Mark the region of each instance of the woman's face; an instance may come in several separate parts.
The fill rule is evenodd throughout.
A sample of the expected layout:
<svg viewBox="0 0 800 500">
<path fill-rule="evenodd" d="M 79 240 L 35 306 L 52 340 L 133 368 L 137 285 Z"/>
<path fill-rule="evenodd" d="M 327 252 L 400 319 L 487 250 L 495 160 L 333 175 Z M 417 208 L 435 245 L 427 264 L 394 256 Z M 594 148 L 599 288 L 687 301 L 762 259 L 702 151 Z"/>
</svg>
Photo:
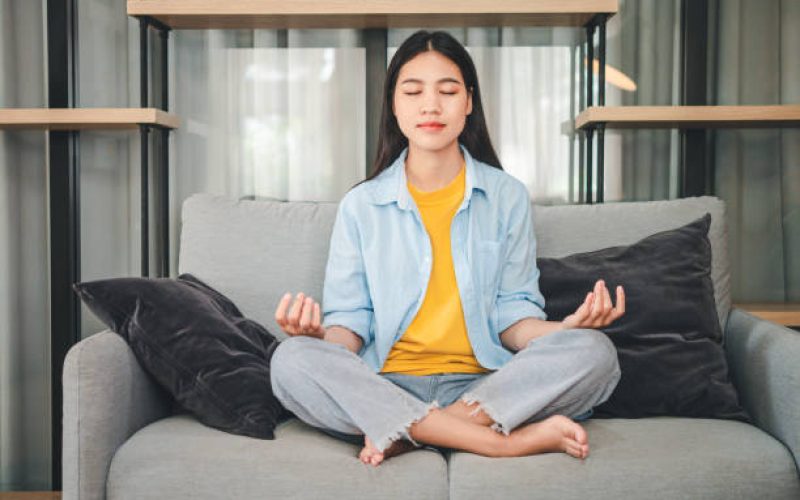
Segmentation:
<svg viewBox="0 0 800 500">
<path fill-rule="evenodd" d="M 409 142 L 409 146 L 431 151 L 439 151 L 451 146 L 456 142 L 465 125 L 466 118 L 472 111 L 472 94 L 466 89 L 459 67 L 450 59 L 435 51 L 427 51 L 415 56 L 400 68 L 393 98 L 393 109 L 400 129 Z"/>
</svg>

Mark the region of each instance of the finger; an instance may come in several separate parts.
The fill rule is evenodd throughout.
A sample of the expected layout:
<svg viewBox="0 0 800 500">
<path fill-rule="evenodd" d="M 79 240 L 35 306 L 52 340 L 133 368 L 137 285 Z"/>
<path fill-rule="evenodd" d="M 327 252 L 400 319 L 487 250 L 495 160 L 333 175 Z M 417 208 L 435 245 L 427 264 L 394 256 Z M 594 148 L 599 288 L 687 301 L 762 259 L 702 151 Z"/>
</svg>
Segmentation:
<svg viewBox="0 0 800 500">
<path fill-rule="evenodd" d="M 311 324 L 311 320 L 314 302 L 311 297 L 306 297 L 303 302 L 301 314 L 299 322 L 299 326 L 301 331 L 305 332 Z"/>
<path fill-rule="evenodd" d="M 279 303 L 275 313 L 275 319 L 279 326 L 284 327 L 286 320 L 286 312 L 288 308 L 292 294 L 288 292 L 284 294 Z"/>
<path fill-rule="evenodd" d="M 597 319 L 601 311 L 602 307 L 602 280 L 597 280 L 599 281 L 595 284 L 595 288 L 593 292 L 594 297 L 594 301 L 591 312 L 590 317 L 593 321 Z"/>
<path fill-rule="evenodd" d="M 319 329 L 321 325 L 321 312 L 319 303 L 314 302 L 314 309 L 312 323 L 311 325 L 314 330 Z"/>
<path fill-rule="evenodd" d="M 608 288 L 604 284 L 603 289 L 603 311 L 601 317 L 604 323 L 607 324 L 609 320 L 614 313 L 613 305 Z"/>
<path fill-rule="evenodd" d="M 610 321 L 614 321 L 624 315 L 625 311 L 625 298 L 624 291 L 621 285 L 616 288 L 616 305 L 614 309 L 613 314 L 610 319 Z"/>
<path fill-rule="evenodd" d="M 305 296 L 301 291 L 297 296 L 290 310 L 289 314 L 287 318 L 290 325 L 296 327 L 298 326 L 299 318 L 302 309 L 303 301 Z"/>
</svg>

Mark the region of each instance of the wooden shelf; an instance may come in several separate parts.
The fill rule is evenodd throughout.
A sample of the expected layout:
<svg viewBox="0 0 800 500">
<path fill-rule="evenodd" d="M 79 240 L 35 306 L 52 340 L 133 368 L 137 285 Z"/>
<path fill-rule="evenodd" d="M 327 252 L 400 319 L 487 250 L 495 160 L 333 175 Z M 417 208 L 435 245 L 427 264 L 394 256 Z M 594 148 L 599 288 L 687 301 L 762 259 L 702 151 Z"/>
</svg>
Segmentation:
<svg viewBox="0 0 800 500">
<path fill-rule="evenodd" d="M 607 128 L 757 128 L 800 127 L 800 105 L 770 105 L 768 106 L 622 106 L 590 107 L 580 113 L 575 122 L 575 127 L 579 129 L 605 122 Z"/>
<path fill-rule="evenodd" d="M 155 108 L 8 108 L 4 109 L 0 108 L 0 129 L 38 129 L 61 130 L 106 129 L 137 129 L 140 124 L 146 124 L 173 129 L 179 127 L 179 120 L 177 116 Z"/>
<path fill-rule="evenodd" d="M 127 11 L 129 16 L 148 16 L 174 29 L 224 29 L 255 28 L 278 29 L 307 28 L 381 28 L 467 26 L 583 26 L 597 14 L 614 15 L 618 10 L 618 0 L 384 0 L 377 1 L 345 0 L 127 0 Z"/>
<path fill-rule="evenodd" d="M 744 310 L 753 315 L 763 319 L 787 326 L 800 326 L 800 303 L 742 303 L 740 304 L 733 304 L 733 306 Z"/>
</svg>

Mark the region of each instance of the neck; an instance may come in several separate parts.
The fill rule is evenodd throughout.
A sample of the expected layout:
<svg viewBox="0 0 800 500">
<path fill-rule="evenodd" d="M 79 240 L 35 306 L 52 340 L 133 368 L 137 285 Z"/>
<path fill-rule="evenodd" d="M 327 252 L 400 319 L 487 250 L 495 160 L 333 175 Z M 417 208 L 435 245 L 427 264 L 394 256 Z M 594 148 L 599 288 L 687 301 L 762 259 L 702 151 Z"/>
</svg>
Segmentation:
<svg viewBox="0 0 800 500">
<path fill-rule="evenodd" d="M 414 187 L 422 191 L 434 191 L 448 185 L 458 174 L 464 162 L 463 155 L 456 141 L 452 145 L 437 151 L 424 150 L 409 144 L 409 149 L 405 162 L 406 176 Z"/>
</svg>

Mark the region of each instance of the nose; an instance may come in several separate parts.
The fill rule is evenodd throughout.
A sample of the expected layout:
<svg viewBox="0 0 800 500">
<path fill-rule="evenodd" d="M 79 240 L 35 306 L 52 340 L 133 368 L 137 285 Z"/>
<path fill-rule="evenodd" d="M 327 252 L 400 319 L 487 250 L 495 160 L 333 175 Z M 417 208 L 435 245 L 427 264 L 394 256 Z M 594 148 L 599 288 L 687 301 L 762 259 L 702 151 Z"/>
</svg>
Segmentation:
<svg viewBox="0 0 800 500">
<path fill-rule="evenodd" d="M 424 97 L 421 104 L 421 114 L 439 114 L 441 111 L 439 97 L 437 92 L 433 91 L 434 92 L 424 92 Z"/>
</svg>

